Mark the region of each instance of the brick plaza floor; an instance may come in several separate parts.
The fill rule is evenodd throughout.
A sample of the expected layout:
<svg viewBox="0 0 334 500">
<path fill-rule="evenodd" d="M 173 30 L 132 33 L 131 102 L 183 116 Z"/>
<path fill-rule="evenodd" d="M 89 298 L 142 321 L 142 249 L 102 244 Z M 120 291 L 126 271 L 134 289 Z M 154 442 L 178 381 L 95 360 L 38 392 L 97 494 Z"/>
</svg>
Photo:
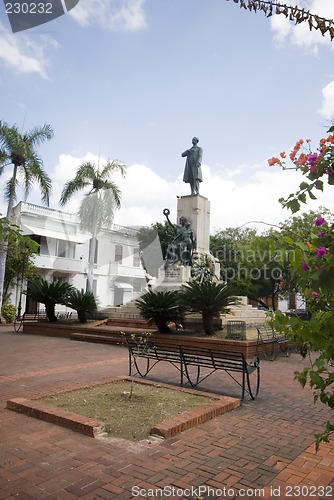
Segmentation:
<svg viewBox="0 0 334 500">
<path fill-rule="evenodd" d="M 195 498 L 209 499 L 222 498 L 334 498 L 334 444 L 321 446 L 320 451 L 315 453 L 314 434 L 322 430 L 324 422 L 333 418 L 331 411 L 321 404 L 314 404 L 310 390 L 301 388 L 293 377 L 293 372 L 301 369 L 306 363 L 296 352 L 288 358 L 280 355 L 274 362 L 261 360 L 261 384 L 259 396 L 255 402 L 247 400 L 237 409 L 161 443 L 146 442 L 136 443 L 113 439 L 94 439 L 55 425 L 12 412 L 5 408 L 7 400 L 16 397 L 37 398 L 73 385 L 102 380 L 117 375 L 128 375 L 128 352 L 124 347 L 71 341 L 67 339 L 15 333 L 11 326 L 0 326 L 0 499 L 14 498 L 22 500 L 37 499 L 68 499 Z M 207 379 L 201 386 L 202 389 L 239 397 L 239 388 L 220 372 Z M 180 376 L 168 363 L 159 363 L 152 373 L 153 380 L 177 384 Z"/>
</svg>

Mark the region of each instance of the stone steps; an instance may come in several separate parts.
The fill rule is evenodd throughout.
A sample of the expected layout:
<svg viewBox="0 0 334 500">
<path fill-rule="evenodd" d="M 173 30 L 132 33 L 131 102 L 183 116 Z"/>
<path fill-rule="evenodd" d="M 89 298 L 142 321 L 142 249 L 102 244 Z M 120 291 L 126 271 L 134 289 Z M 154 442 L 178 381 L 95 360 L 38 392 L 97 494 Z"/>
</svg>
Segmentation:
<svg viewBox="0 0 334 500">
<path fill-rule="evenodd" d="M 125 317 L 109 317 L 106 326 L 117 326 L 118 328 L 125 327 L 131 327 L 135 328 L 144 329 L 150 328 L 147 321 L 143 319 L 139 318 Z"/>
<path fill-rule="evenodd" d="M 100 332 L 95 334 L 89 333 L 84 333 L 78 332 L 80 333 L 72 333 L 70 339 L 76 341 L 107 344 L 122 344 L 121 340 L 120 335 L 114 334 L 105 334 Z"/>
</svg>

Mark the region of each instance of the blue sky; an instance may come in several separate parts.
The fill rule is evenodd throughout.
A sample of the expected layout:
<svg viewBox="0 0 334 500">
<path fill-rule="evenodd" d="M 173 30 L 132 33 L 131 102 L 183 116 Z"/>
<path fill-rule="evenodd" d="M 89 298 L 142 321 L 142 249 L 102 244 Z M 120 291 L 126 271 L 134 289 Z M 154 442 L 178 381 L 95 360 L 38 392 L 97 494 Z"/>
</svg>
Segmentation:
<svg viewBox="0 0 334 500">
<path fill-rule="evenodd" d="M 189 186 L 182 182 L 184 163 L 181 153 L 190 146 L 192 137 L 197 136 L 203 149 L 203 181 L 199 192 L 211 201 L 211 231 L 259 220 L 275 224 L 289 217 L 290 213 L 282 209 L 277 199 L 296 190 L 301 179 L 295 172 L 282 172 L 267 166 L 267 159 L 291 148 L 299 138 L 311 138 L 315 143 L 325 134 L 334 114 L 334 42 L 304 25 L 295 26 L 280 15 L 268 19 L 262 14 L 245 11 L 232 1 L 220 0 L 81 0 L 71 12 L 39 27 L 13 34 L 6 16 L 4 5 L 0 3 L 0 64 L 1 120 L 26 129 L 49 122 L 54 128 L 55 137 L 39 149 L 46 168 L 53 181 L 52 208 L 57 208 L 61 190 L 65 182 L 73 177 L 78 166 L 88 159 L 95 162 L 117 158 L 127 165 L 126 181 L 116 178 L 122 189 L 122 207 L 115 217 L 115 222 L 124 225 L 143 225 L 165 220 L 161 211 L 167 206 L 176 218 L 176 196 L 191 194 Z M 296 2 L 325 17 L 334 18 L 334 0 L 311 0 Z M 334 197 L 328 191 L 305 209 L 315 209 L 322 204 L 334 211 Z M 36 188 L 27 201 L 40 204 L 39 192 Z M 69 211 L 76 211 L 80 199 L 74 199 L 65 208 Z M 4 202 L 0 200 L 0 212 L 5 213 Z"/>
</svg>

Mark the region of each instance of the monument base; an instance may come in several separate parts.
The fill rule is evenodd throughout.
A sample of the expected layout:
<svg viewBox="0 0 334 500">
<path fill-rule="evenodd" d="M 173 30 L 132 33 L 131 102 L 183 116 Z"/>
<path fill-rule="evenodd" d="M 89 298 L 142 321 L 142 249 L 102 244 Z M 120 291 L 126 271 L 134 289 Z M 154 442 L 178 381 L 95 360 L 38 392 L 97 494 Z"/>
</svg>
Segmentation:
<svg viewBox="0 0 334 500">
<path fill-rule="evenodd" d="M 190 196 L 183 196 L 177 200 L 177 219 L 184 217 L 190 222 L 192 230 L 193 230 L 196 238 L 196 242 L 194 251 L 199 254 L 209 254 L 210 222 L 210 203 L 208 199 L 200 195 L 192 195 Z"/>
<path fill-rule="evenodd" d="M 158 283 L 154 290 L 159 291 L 178 290 L 180 287 L 191 279 L 191 266 L 173 265 L 166 268 L 163 267 L 159 269 L 159 273 L 157 283 Z"/>
<path fill-rule="evenodd" d="M 200 259 L 202 255 L 206 255 L 214 268 L 214 273 L 217 279 L 220 280 L 220 265 L 219 260 L 214 257 L 210 252 L 210 201 L 206 198 L 200 195 L 192 195 L 179 197 L 177 204 L 177 218 L 184 217 L 189 221 L 194 232 L 196 240 L 193 255 L 193 261 L 195 262 Z"/>
</svg>

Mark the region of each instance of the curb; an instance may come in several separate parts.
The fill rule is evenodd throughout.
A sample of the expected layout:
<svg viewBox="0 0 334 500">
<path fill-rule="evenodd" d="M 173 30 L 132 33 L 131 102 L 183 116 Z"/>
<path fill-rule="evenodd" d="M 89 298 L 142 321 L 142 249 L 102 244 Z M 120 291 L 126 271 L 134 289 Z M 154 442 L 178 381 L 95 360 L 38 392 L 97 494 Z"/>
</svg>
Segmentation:
<svg viewBox="0 0 334 500">
<path fill-rule="evenodd" d="M 160 423 L 155 424 L 150 430 L 150 435 L 156 435 L 167 439 L 232 410 L 240 406 L 240 399 L 194 390 L 157 382 L 145 380 L 135 380 L 135 383 L 165 388 L 216 399 L 217 401 L 208 403 L 171 418 Z M 105 433 L 104 422 L 84 416 L 53 406 L 42 403 L 39 399 L 30 400 L 25 398 L 15 398 L 7 401 L 6 408 L 13 411 L 54 424 L 65 427 L 72 430 L 95 438 Z M 101 385 L 112 382 L 118 382 L 124 380 L 132 380 L 129 376 L 116 377 L 93 384 L 77 385 L 58 392 L 58 394 L 78 389 Z"/>
</svg>

